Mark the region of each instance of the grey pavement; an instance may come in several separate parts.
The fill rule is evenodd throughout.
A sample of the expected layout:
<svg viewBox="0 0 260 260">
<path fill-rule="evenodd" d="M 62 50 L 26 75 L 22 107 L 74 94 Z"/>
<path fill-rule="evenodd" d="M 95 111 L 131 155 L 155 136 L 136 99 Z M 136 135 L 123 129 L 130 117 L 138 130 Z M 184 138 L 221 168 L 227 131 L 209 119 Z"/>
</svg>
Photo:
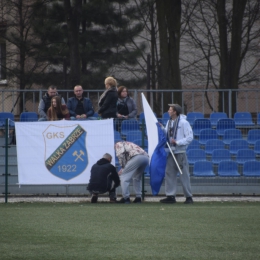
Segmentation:
<svg viewBox="0 0 260 260">
<path fill-rule="evenodd" d="M 90 202 L 90 198 L 89 196 L 79 197 L 65 197 L 60 196 L 60 197 L 51 196 L 47 197 L 39 196 L 37 197 L 30 196 L 26 197 L 8 197 L 7 202 L 10 203 L 17 203 L 26 202 L 31 203 L 36 202 L 40 202 L 67 203 L 88 203 Z M 249 202 L 259 202 L 260 200 L 260 196 L 194 196 L 193 198 L 194 202 Z M 146 196 L 144 200 L 144 202 L 159 202 L 160 199 L 165 198 L 161 196 Z M 102 196 L 103 197 L 99 197 L 98 201 L 101 202 L 109 202 L 109 201 L 108 197 Z M 176 197 L 177 202 L 184 202 L 185 198 L 181 196 L 180 197 Z M 0 203 L 5 203 L 5 197 L 1 196 L 0 199 Z M 135 199 L 131 196 L 131 200 Z M 121 197 L 117 198 L 120 199 Z"/>
</svg>

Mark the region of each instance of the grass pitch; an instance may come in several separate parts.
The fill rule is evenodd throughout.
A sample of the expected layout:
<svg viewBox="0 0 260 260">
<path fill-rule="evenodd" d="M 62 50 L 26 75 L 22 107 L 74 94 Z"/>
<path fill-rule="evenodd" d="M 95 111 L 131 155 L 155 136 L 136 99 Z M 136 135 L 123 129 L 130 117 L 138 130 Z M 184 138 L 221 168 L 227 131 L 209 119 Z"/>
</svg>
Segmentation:
<svg viewBox="0 0 260 260">
<path fill-rule="evenodd" d="M 218 259 L 258 259 L 260 255 L 260 202 L 201 202 L 190 205 L 179 203 L 172 205 L 166 205 L 152 202 L 135 205 L 100 203 L 95 204 L 85 203 L 28 203 L 0 204 L 0 259 L 101 259 L 197 259 L 201 260 Z"/>
</svg>

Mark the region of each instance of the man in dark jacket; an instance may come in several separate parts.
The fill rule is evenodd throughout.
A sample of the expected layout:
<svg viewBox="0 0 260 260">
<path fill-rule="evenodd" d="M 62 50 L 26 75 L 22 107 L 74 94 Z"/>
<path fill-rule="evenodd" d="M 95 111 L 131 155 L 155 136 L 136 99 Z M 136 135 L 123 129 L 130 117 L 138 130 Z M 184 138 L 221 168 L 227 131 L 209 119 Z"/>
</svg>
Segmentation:
<svg viewBox="0 0 260 260">
<path fill-rule="evenodd" d="M 98 194 L 102 194 L 108 192 L 109 192 L 110 202 L 117 202 L 116 199 L 116 194 L 115 190 L 120 184 L 120 180 L 117 172 L 115 167 L 111 164 L 112 158 L 111 154 L 105 153 L 107 154 L 104 154 L 103 158 L 97 161 L 97 163 L 92 166 L 91 170 L 91 174 L 88 186 L 87 188 L 92 195 L 91 202 L 92 203 L 96 203 L 98 199 Z"/>
<path fill-rule="evenodd" d="M 68 99 L 67 106 L 69 110 L 71 117 L 71 119 L 95 119 L 97 119 L 92 117 L 94 113 L 94 111 L 92 103 L 89 98 L 87 98 L 83 97 L 83 91 L 84 93 L 82 86 L 78 85 L 77 84 L 74 88 L 74 91 L 75 97 L 72 97 Z"/>
<path fill-rule="evenodd" d="M 56 86 L 52 85 L 50 86 L 49 86 L 47 91 L 40 101 L 39 104 L 38 110 L 39 116 L 40 117 L 39 121 L 46 121 L 47 119 L 47 112 L 49 108 L 51 105 L 51 101 L 52 97 L 56 96 L 58 95 Z M 64 99 L 62 97 L 61 100 L 62 105 L 66 104 L 65 103 Z"/>
</svg>

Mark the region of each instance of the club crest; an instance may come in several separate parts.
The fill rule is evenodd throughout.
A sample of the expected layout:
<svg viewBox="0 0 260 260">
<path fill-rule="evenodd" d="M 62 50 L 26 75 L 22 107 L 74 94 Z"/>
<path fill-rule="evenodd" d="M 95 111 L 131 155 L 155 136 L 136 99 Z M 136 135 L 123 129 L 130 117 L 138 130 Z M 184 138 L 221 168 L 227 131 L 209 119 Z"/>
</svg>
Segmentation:
<svg viewBox="0 0 260 260">
<path fill-rule="evenodd" d="M 48 170 L 54 175 L 60 178 L 65 180 L 69 180 L 81 174 L 86 168 L 88 164 L 88 156 L 86 146 L 86 138 L 87 132 L 79 125 L 68 126 L 64 127 L 52 125 L 49 125 L 43 133 L 45 144 L 45 165 Z"/>
</svg>

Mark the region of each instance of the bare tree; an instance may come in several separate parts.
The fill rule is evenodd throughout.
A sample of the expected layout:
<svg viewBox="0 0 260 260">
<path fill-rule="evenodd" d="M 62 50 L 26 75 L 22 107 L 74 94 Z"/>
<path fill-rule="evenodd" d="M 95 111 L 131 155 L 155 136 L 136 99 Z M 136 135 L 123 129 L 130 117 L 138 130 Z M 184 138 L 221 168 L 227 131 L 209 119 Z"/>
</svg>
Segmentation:
<svg viewBox="0 0 260 260">
<path fill-rule="evenodd" d="M 45 70 L 48 64 L 42 63 L 38 60 L 38 54 L 34 52 L 33 44 L 39 40 L 33 35 L 32 25 L 35 14 L 33 8 L 35 5 L 35 1 L 28 1 L 22 0 L 16 1 L 10 0 L 8 1 L 2 0 L 1 4 L 4 11 L 2 14 L 4 16 L 1 18 L 6 24 L 6 32 L 2 34 L 2 38 L 6 43 L 7 48 L 6 55 L 6 64 L 4 64 L 8 80 L 8 86 L 11 88 L 17 88 L 21 90 L 31 87 L 34 81 L 35 73 L 40 73 Z M 19 103 L 19 111 L 22 112 L 24 97 L 22 95 L 18 95 L 15 104 Z M 47 1 L 42 0 L 37 2 L 38 7 L 40 8 L 41 4 Z M 28 94 L 28 96 L 24 98 L 30 98 Z M 13 112 L 14 107 L 12 109 Z"/>
<path fill-rule="evenodd" d="M 260 14 L 259 1 L 241 0 L 203 0 L 205 1 L 198 0 L 194 1 L 184 1 L 183 26 L 183 41 L 185 38 L 185 50 L 190 50 L 183 57 L 184 66 L 182 68 L 182 73 L 188 74 L 187 82 L 191 82 L 207 88 L 213 87 L 220 90 L 219 101 L 219 109 L 228 112 L 230 107 L 232 115 L 236 112 L 237 102 L 235 89 L 243 85 L 253 84 L 259 80 L 256 74 L 256 69 L 260 61 L 258 53 L 259 51 L 259 39 L 260 35 L 259 22 Z M 232 90 L 231 108 L 227 97 L 229 88 Z M 212 106 L 208 100 L 210 108 Z M 192 49 L 187 46 L 193 46 Z"/>
</svg>

